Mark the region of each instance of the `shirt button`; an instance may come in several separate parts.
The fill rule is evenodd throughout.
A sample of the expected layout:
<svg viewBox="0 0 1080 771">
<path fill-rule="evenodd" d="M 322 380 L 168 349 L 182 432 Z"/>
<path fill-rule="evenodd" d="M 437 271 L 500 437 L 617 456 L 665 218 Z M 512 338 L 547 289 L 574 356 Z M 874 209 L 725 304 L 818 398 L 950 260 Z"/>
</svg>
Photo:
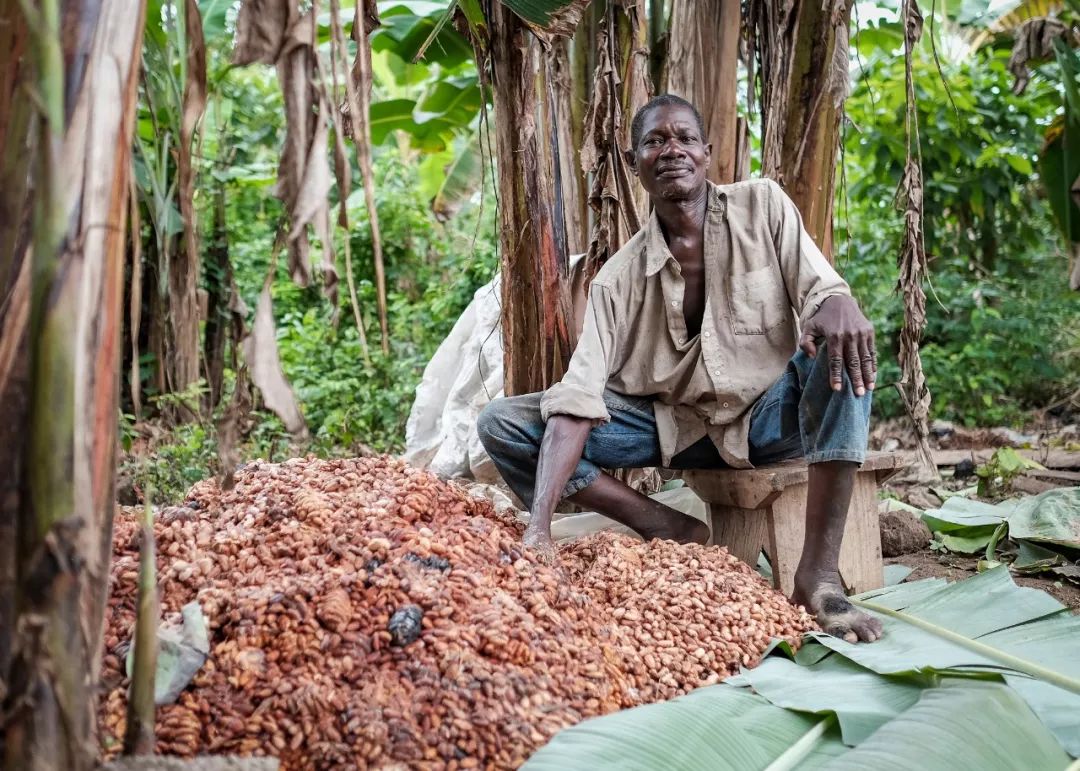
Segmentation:
<svg viewBox="0 0 1080 771">
<path fill-rule="evenodd" d="M 729 403 L 728 402 L 724 402 L 723 405 L 724 408 L 728 408 L 729 407 Z"/>
<path fill-rule="evenodd" d="M 703 334 L 703 335 L 705 338 L 709 338 L 710 337 L 710 333 L 707 331 L 706 330 Z"/>
<path fill-rule="evenodd" d="M 714 373 L 715 376 L 719 376 L 721 375 L 721 371 L 719 370 L 715 370 Z"/>
<path fill-rule="evenodd" d="M 678 307 L 679 303 L 678 301 L 672 301 L 672 303 L 671 303 L 673 307 Z"/>
</svg>

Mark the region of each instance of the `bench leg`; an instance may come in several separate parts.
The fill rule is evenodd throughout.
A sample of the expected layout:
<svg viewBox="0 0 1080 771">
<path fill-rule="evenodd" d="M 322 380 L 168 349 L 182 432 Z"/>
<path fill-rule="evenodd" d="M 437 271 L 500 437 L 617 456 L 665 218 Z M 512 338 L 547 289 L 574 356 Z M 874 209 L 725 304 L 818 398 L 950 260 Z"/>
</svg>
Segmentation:
<svg viewBox="0 0 1080 771">
<path fill-rule="evenodd" d="M 839 559 L 841 577 L 846 589 L 854 594 L 881 587 L 884 581 L 876 498 L 876 486 L 873 472 L 859 472 L 856 476 Z M 794 576 L 802 553 L 805 530 L 805 516 L 807 485 L 801 484 L 787 488 L 779 498 L 773 502 L 769 519 L 769 553 L 772 563 L 775 586 L 789 597 L 794 590 Z"/>
<path fill-rule="evenodd" d="M 711 544 L 726 546 L 731 554 L 755 568 L 757 564 L 758 556 L 768 537 L 767 512 L 763 510 L 749 510 L 709 503 L 709 511 L 711 531 Z"/>
<path fill-rule="evenodd" d="M 857 473 L 848 515 L 840 558 L 840 569 L 845 585 L 855 594 L 882 587 L 884 582 L 877 501 L 875 472 L 870 471 Z"/>
<path fill-rule="evenodd" d="M 794 590 L 794 576 L 802 553 L 805 529 L 805 515 L 807 492 L 807 483 L 789 486 L 772 504 L 767 520 L 768 524 L 768 550 L 774 578 L 774 586 L 789 598 Z"/>
</svg>

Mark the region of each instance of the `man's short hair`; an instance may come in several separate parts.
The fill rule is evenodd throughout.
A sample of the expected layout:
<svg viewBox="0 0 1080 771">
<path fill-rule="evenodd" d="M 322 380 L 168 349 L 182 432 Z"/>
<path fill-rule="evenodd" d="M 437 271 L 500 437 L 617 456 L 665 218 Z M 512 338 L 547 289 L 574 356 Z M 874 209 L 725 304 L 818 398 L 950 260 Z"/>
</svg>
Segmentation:
<svg viewBox="0 0 1080 771">
<path fill-rule="evenodd" d="M 659 107 L 670 106 L 684 107 L 690 110 L 694 117 L 703 142 L 705 138 L 705 131 L 702 117 L 696 107 L 687 100 L 672 94 L 665 93 L 654 97 L 637 111 L 632 120 L 631 127 L 631 150 L 636 151 L 640 141 L 643 130 L 645 117 L 651 111 Z"/>
</svg>

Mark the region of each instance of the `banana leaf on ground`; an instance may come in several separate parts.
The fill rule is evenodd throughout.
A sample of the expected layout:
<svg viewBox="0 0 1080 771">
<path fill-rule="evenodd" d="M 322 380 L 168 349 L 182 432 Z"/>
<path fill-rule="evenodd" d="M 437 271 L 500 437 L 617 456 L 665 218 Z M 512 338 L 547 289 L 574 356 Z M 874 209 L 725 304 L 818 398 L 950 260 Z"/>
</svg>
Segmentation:
<svg viewBox="0 0 1080 771">
<path fill-rule="evenodd" d="M 855 599 L 882 620 L 886 635 L 875 644 L 852 644 L 824 635 L 814 635 L 796 654 L 781 642 L 759 667 L 669 702 L 644 706 L 587 721 L 563 731 L 529 760 L 527 769 L 779 769 L 783 768 L 1064 769 L 1080 754 L 1080 620 L 1046 593 L 1016 586 L 1004 566 L 954 584 L 935 578 L 876 590 Z"/>
</svg>

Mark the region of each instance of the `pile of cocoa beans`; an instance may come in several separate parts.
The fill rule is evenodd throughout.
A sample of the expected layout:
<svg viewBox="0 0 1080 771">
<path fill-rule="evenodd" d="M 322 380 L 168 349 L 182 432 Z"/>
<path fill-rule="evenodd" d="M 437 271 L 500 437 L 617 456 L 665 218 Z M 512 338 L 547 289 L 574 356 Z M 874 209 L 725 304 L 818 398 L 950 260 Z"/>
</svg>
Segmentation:
<svg viewBox="0 0 1080 771">
<path fill-rule="evenodd" d="M 166 619 L 196 599 L 210 624 L 210 658 L 175 703 L 158 708 L 157 752 L 176 755 L 229 754 L 277 756 L 285 769 L 374 768 L 515 768 L 560 730 L 587 718 L 688 692 L 755 663 L 775 636 L 795 644 L 814 621 L 723 549 L 600 534 L 564 546 L 557 564 L 549 565 L 521 546 L 522 525 L 455 486 L 392 458 L 340 460 L 297 459 L 280 464 L 252 463 L 237 473 L 235 487 L 223 492 L 213 480 L 196 484 L 184 505 L 163 510 L 155 519 L 161 606 Z M 117 515 L 105 642 L 104 679 L 107 689 L 100 716 L 104 756 L 115 754 L 123 733 L 128 682 L 123 667 L 134 624 L 139 540 L 134 509 Z"/>
</svg>

